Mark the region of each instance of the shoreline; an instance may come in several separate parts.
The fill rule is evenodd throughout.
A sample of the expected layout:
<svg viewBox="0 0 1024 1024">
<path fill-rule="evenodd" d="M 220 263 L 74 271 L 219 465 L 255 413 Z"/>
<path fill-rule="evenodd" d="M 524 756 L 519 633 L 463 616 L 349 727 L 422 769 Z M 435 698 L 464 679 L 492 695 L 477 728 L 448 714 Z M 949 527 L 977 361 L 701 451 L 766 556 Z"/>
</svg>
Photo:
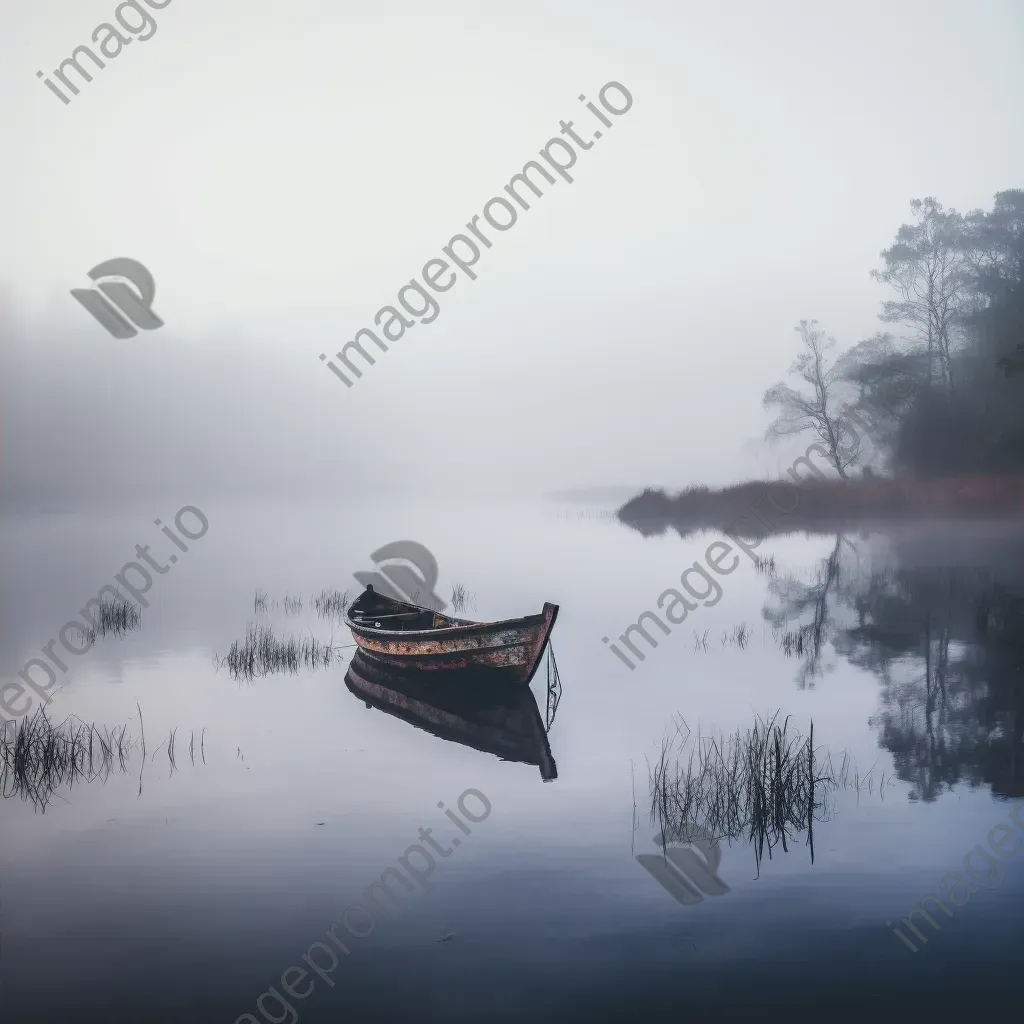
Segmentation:
<svg viewBox="0 0 1024 1024">
<path fill-rule="evenodd" d="M 614 515 L 623 523 L 648 536 L 673 528 L 683 536 L 706 530 L 718 530 L 728 535 L 738 521 L 755 517 L 761 537 L 799 532 L 832 533 L 842 529 L 861 529 L 874 523 L 969 521 L 1024 521 L 1024 473 L 995 476 L 964 476 L 937 478 L 875 477 L 840 480 L 805 479 L 796 484 L 785 480 L 750 481 L 718 489 L 696 484 L 674 495 L 649 487 L 620 507 Z"/>
</svg>

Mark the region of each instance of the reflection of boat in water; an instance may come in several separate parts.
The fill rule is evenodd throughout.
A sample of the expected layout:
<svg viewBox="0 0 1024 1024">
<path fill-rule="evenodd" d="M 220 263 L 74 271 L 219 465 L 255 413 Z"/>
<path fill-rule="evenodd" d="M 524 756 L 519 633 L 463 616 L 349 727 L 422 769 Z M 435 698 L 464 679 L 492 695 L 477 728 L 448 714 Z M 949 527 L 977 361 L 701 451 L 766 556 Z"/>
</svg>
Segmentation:
<svg viewBox="0 0 1024 1024">
<path fill-rule="evenodd" d="M 492 622 L 478 622 L 444 615 L 432 609 L 392 599 L 368 587 L 346 611 L 346 621 L 360 650 L 365 656 L 396 668 L 448 672 L 455 670 L 500 669 L 504 675 L 518 683 L 528 683 L 540 663 L 558 612 L 558 606 L 546 602 L 540 614 Z"/>
<path fill-rule="evenodd" d="M 549 664 L 547 713 L 544 721 L 530 686 L 509 683 L 506 672 L 485 669 L 424 673 L 414 670 L 398 670 L 375 662 L 357 652 L 344 679 L 349 690 L 367 704 L 406 721 L 441 738 L 493 754 L 505 760 L 538 766 L 545 782 L 557 779 L 557 770 L 547 738 L 561 693 L 553 658 Z"/>
</svg>

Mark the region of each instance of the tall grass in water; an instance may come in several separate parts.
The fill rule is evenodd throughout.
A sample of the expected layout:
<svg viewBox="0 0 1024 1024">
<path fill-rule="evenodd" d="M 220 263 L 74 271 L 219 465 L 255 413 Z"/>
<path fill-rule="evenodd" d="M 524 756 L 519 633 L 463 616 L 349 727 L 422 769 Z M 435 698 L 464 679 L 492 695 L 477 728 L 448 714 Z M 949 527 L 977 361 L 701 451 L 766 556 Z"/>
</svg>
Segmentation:
<svg viewBox="0 0 1024 1024">
<path fill-rule="evenodd" d="M 777 639 L 780 648 L 787 657 L 802 657 L 808 645 L 805 641 L 805 635 L 808 631 L 806 626 L 796 630 L 792 630 L 777 634 Z"/>
<path fill-rule="evenodd" d="M 742 650 L 746 648 L 752 634 L 751 630 L 744 621 L 738 625 L 734 627 L 731 634 L 727 631 L 723 631 L 721 642 L 723 647 L 730 645 L 735 646 Z"/>
<path fill-rule="evenodd" d="M 330 667 L 339 657 L 339 649 L 312 637 L 297 639 L 291 636 L 278 637 L 269 625 L 249 623 L 244 641 L 234 641 L 224 661 L 234 678 L 249 679 L 279 672 L 296 674 L 301 667 L 313 669 Z"/>
<path fill-rule="evenodd" d="M 310 604 L 321 618 L 342 618 L 350 601 L 348 591 L 342 592 L 332 588 L 328 590 L 322 590 L 320 595 L 310 597 Z M 255 614 L 260 615 L 267 613 L 268 609 L 282 609 L 286 615 L 298 615 L 304 610 L 304 601 L 301 595 L 294 596 L 287 594 L 280 600 L 270 601 L 267 592 L 256 590 L 253 608 Z"/>
<path fill-rule="evenodd" d="M 455 583 L 452 587 L 451 601 L 455 612 L 462 612 L 471 606 L 475 608 L 475 594 L 470 594 L 466 586 L 461 583 Z"/>
<path fill-rule="evenodd" d="M 320 595 L 312 597 L 312 602 L 314 609 L 321 618 L 342 619 L 350 601 L 348 591 L 340 592 L 333 588 L 328 590 L 322 590 Z"/>
<path fill-rule="evenodd" d="M 28 800 L 44 813 L 56 789 L 64 786 L 73 787 L 76 783 L 97 781 L 104 782 L 114 773 L 126 774 L 135 755 L 141 751 L 143 763 L 146 754 L 144 732 L 139 740 L 127 733 L 127 725 L 111 728 L 85 722 L 73 716 L 56 725 L 47 717 L 45 706 L 18 722 L 16 729 L 0 733 L 0 797 Z M 177 729 L 173 729 L 166 740 L 168 761 L 172 772 L 176 769 L 176 745 Z M 188 748 L 194 765 L 194 732 Z M 205 729 L 199 749 L 204 762 Z M 153 756 L 163 748 L 163 742 Z"/>
<path fill-rule="evenodd" d="M 88 629 L 84 638 L 94 643 L 98 636 L 116 635 L 120 636 L 141 626 L 141 608 L 125 600 L 104 600 L 97 608 L 92 627 Z"/>
<path fill-rule="evenodd" d="M 695 826 L 716 840 L 746 840 L 752 844 L 758 869 L 765 851 L 769 854 L 780 844 L 785 852 L 798 836 L 805 833 L 813 864 L 813 830 L 815 821 L 828 820 L 832 812 L 832 796 L 838 789 L 867 787 L 873 793 L 873 770 L 861 779 L 845 755 L 837 771 L 829 754 L 820 759 L 813 743 L 813 722 L 807 738 L 789 729 L 789 717 L 780 725 L 778 712 L 768 720 L 758 717 L 752 728 L 726 737 L 694 736 L 683 721 L 677 722 L 675 734 L 663 741 L 660 758 L 649 770 L 652 821 L 662 832 L 666 842 L 684 841 L 692 835 Z"/>
</svg>

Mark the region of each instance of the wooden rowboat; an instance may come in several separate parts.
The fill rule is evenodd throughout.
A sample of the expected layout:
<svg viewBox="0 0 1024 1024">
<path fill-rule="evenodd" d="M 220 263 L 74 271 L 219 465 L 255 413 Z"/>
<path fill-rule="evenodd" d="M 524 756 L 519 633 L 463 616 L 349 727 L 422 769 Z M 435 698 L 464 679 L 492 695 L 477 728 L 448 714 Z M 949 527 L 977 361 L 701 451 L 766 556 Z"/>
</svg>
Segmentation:
<svg viewBox="0 0 1024 1024">
<path fill-rule="evenodd" d="M 346 611 L 346 622 L 361 652 L 372 660 L 398 668 L 427 671 L 447 671 L 461 669 L 501 669 L 506 680 L 518 683 L 528 683 L 540 663 L 558 612 L 558 605 L 545 603 L 541 614 L 492 622 L 478 622 L 446 615 L 431 609 L 392 599 L 374 591 L 371 584 Z"/>
<path fill-rule="evenodd" d="M 369 708 L 375 708 L 442 739 L 497 756 L 503 760 L 536 766 L 545 782 L 557 779 L 557 768 L 548 742 L 548 731 L 530 687 L 510 683 L 501 670 L 488 669 L 432 673 L 395 669 L 373 661 L 357 652 L 350 665 L 345 680 L 347 688 Z"/>
</svg>

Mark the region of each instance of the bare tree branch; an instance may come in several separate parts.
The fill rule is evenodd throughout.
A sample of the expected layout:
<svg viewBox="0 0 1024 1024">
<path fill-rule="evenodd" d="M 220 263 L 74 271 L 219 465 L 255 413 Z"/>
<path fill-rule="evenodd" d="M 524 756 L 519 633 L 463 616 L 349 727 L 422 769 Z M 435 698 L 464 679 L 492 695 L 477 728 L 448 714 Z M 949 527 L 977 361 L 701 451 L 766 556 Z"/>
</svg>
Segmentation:
<svg viewBox="0 0 1024 1024">
<path fill-rule="evenodd" d="M 802 320 L 796 328 L 804 347 L 790 368 L 790 373 L 804 383 L 810 390 L 797 390 L 784 382 L 779 382 L 768 389 L 763 396 L 764 408 L 778 407 L 779 413 L 765 434 L 770 439 L 810 432 L 825 447 L 841 478 L 847 479 L 846 469 L 859 459 L 861 451 L 861 439 L 845 425 L 838 414 L 839 390 L 845 380 L 838 364 L 827 365 L 830 351 L 836 346 L 833 338 L 826 338 L 824 330 L 818 328 L 816 320 Z"/>
</svg>

